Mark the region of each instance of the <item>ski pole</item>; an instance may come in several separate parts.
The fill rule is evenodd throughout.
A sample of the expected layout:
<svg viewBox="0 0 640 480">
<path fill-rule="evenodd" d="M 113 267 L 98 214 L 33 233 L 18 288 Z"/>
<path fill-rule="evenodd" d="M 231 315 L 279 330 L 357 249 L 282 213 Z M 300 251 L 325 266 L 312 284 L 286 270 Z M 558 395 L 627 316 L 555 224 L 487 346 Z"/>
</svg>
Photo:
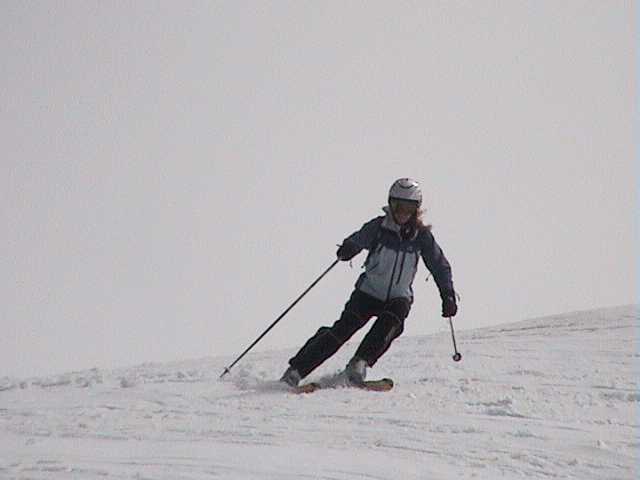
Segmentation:
<svg viewBox="0 0 640 480">
<path fill-rule="evenodd" d="M 450 326 L 453 344 L 454 350 L 453 361 L 457 362 L 461 361 L 462 357 L 462 355 L 458 352 L 456 342 L 454 331 L 454 329 L 451 317 L 448 317 Z"/>
<path fill-rule="evenodd" d="M 309 291 L 333 268 L 339 263 L 340 259 L 336 259 L 303 293 L 268 327 L 235 361 L 225 369 L 219 378 L 224 377 L 230 370 L 235 365 L 275 326 Z"/>
</svg>

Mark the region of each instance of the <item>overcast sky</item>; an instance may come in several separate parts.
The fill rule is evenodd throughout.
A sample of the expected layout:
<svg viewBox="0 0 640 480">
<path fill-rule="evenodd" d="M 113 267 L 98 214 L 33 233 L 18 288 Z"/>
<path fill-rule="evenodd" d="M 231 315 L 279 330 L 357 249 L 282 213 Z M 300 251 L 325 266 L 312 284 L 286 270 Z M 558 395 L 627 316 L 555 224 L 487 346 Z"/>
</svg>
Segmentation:
<svg viewBox="0 0 640 480">
<path fill-rule="evenodd" d="M 2 2 L 0 8 L 2 71 L 0 78 L 0 245 L 0 375 L 19 376 L 240 353 L 334 260 L 336 244 L 382 210 L 389 186 L 396 178 L 410 176 L 422 182 L 428 219 L 453 268 L 454 282 L 463 299 L 456 327 L 465 329 L 582 309 L 636 303 L 637 179 L 635 160 L 637 5 L 631 1 L 424 1 L 414 2 Z M 363 253 L 350 265 L 341 263 L 272 331 L 256 350 L 299 346 L 312 332 L 336 320 L 365 261 Z M 422 265 L 414 286 L 416 300 L 405 335 L 439 332 L 449 342 L 435 286 Z"/>
</svg>

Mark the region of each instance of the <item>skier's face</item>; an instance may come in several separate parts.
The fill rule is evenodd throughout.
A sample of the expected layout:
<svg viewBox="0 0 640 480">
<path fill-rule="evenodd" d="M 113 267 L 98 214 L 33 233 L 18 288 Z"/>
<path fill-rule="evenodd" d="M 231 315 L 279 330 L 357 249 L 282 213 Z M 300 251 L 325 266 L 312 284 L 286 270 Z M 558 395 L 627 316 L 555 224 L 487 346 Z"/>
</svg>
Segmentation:
<svg viewBox="0 0 640 480">
<path fill-rule="evenodd" d="M 407 201 L 395 200 L 391 200 L 391 206 L 393 214 L 395 220 L 399 225 L 403 225 L 408 222 L 417 211 L 418 207 L 416 203 Z"/>
<path fill-rule="evenodd" d="M 409 221 L 412 215 L 396 213 L 394 217 L 396 221 L 399 225 L 403 225 Z"/>
</svg>

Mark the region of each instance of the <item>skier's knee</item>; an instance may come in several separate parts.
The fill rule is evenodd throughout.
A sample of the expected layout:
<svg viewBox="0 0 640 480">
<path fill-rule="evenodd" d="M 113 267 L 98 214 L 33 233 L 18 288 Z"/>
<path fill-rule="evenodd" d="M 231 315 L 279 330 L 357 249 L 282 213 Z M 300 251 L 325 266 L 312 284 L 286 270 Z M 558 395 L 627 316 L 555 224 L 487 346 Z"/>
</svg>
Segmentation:
<svg viewBox="0 0 640 480">
<path fill-rule="evenodd" d="M 402 321 L 393 326 L 392 332 L 393 338 L 397 338 L 398 337 L 403 333 L 404 329 L 404 322 Z"/>
<path fill-rule="evenodd" d="M 336 331 L 336 327 L 328 327 L 324 326 L 319 328 L 316 334 L 316 338 L 325 340 L 329 339 L 336 343 L 340 345 L 343 343 L 340 338 Z"/>
<path fill-rule="evenodd" d="M 379 318 L 381 320 L 384 322 L 387 333 L 387 337 L 391 338 L 395 338 L 399 336 L 404 330 L 404 318 L 399 317 L 393 310 L 387 310 L 382 312 Z"/>
<path fill-rule="evenodd" d="M 343 311 L 340 319 L 335 326 L 340 326 L 340 328 L 351 332 L 351 334 L 359 329 L 366 324 L 368 318 L 365 318 L 357 312 L 347 309 Z"/>
<path fill-rule="evenodd" d="M 329 329 L 327 333 L 334 337 L 339 344 L 343 344 L 352 337 L 355 332 L 361 328 L 364 324 L 363 318 L 355 312 L 346 309 L 342 314 L 340 319 Z"/>
</svg>

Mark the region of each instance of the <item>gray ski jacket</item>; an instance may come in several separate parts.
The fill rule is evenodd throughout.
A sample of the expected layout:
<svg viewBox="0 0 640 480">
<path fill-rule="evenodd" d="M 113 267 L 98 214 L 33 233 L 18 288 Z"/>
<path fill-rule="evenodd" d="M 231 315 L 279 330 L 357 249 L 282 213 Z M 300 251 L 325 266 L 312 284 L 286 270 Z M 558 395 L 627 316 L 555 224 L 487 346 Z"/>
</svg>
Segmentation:
<svg viewBox="0 0 640 480">
<path fill-rule="evenodd" d="M 450 264 L 428 228 L 422 228 L 415 232 L 412 238 L 403 239 L 400 234 L 400 227 L 393 219 L 388 207 L 383 207 L 386 215 L 377 217 L 364 224 L 361 229 L 355 232 L 343 241 L 352 242 L 359 247 L 369 251 L 365 264 L 365 271 L 358 277 L 355 287 L 365 293 L 385 302 L 393 298 L 404 297 L 413 302 L 412 285 L 416 274 L 420 257 L 433 276 L 442 298 L 454 291 Z"/>
</svg>

